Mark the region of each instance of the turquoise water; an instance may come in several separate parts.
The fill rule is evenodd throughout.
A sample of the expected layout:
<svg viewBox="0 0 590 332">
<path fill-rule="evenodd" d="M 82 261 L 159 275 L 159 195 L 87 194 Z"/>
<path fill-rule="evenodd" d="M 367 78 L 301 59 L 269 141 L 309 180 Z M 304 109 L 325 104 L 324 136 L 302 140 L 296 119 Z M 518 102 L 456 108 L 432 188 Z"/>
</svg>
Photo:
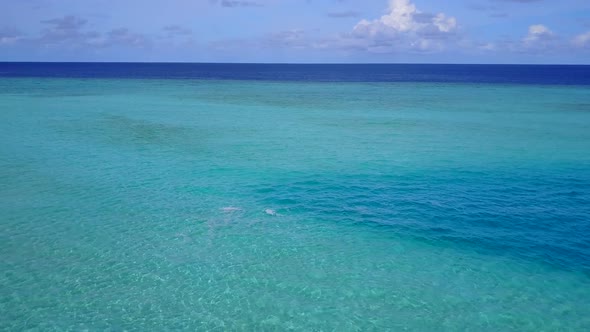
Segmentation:
<svg viewBox="0 0 590 332">
<path fill-rule="evenodd" d="M 0 330 L 152 330 L 365 331 L 388 330 L 433 331 L 584 331 L 590 329 L 590 152 L 590 95 L 588 87 L 482 84 L 388 83 L 322 83 L 176 80 L 0 78 Z"/>
</svg>

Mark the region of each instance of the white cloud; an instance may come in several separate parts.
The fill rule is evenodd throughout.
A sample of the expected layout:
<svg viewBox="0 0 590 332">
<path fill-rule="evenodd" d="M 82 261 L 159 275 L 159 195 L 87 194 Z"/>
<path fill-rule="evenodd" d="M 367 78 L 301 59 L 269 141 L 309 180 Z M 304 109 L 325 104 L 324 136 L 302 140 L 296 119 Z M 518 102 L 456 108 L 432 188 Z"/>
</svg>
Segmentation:
<svg viewBox="0 0 590 332">
<path fill-rule="evenodd" d="M 440 32 L 444 32 L 446 33 L 451 32 L 456 29 L 457 25 L 456 19 L 453 17 L 446 17 L 445 13 L 440 13 L 436 15 L 436 16 L 433 20 L 433 24 L 438 28 Z"/>
<path fill-rule="evenodd" d="M 15 28 L 11 27 L 3 27 L 1 28 L 0 29 L 0 46 L 5 45 L 7 45 L 15 43 L 22 39 L 23 37 L 19 31 Z"/>
<path fill-rule="evenodd" d="M 536 54 L 556 53 L 557 52 L 564 49 L 564 46 L 561 38 L 545 25 L 540 24 L 537 24 L 529 26 L 527 35 L 522 39 L 520 43 L 515 44 L 517 52 L 522 52 L 527 53 L 532 52 Z"/>
<path fill-rule="evenodd" d="M 477 45 L 477 48 L 480 50 L 489 51 L 493 51 L 497 49 L 497 48 L 496 44 L 489 42 L 485 43 L 484 43 Z"/>
<path fill-rule="evenodd" d="M 573 42 L 574 46 L 581 47 L 586 47 L 590 46 L 590 31 L 587 32 L 574 37 L 573 40 Z"/>
<path fill-rule="evenodd" d="M 413 15 L 417 13 L 416 7 L 408 0 L 390 0 L 389 9 L 389 13 L 383 16 L 379 19 L 371 22 L 364 20 L 359 23 L 360 26 L 367 25 L 386 26 L 398 31 L 409 31 L 417 28 L 417 22 L 413 19 Z"/>
<path fill-rule="evenodd" d="M 433 14 L 423 12 L 417 9 L 415 5 L 409 0 L 390 0 L 387 14 L 378 19 L 370 20 L 363 19 L 354 27 L 352 35 L 357 38 L 363 38 L 368 40 L 368 51 L 383 53 L 381 52 L 400 50 L 412 50 L 425 51 L 438 50 L 444 48 L 444 41 L 454 36 L 458 28 L 457 20 L 443 13 Z"/>
<path fill-rule="evenodd" d="M 88 25 L 88 21 L 86 19 L 70 15 L 59 18 L 40 21 L 47 26 L 38 38 L 29 39 L 28 42 L 34 42 L 46 47 L 52 46 L 57 47 L 79 48 L 90 47 L 100 48 L 109 47 L 116 45 L 124 45 L 130 47 L 148 47 L 151 42 L 149 37 L 143 34 L 133 32 L 126 28 L 121 28 L 113 29 L 105 34 L 98 31 L 89 31 L 85 29 Z"/>
<path fill-rule="evenodd" d="M 525 43 L 533 43 L 539 41 L 551 39 L 554 37 L 554 33 L 548 28 L 545 26 L 541 24 L 536 24 L 538 25 L 532 25 L 529 27 L 527 36 L 524 39 Z"/>
</svg>

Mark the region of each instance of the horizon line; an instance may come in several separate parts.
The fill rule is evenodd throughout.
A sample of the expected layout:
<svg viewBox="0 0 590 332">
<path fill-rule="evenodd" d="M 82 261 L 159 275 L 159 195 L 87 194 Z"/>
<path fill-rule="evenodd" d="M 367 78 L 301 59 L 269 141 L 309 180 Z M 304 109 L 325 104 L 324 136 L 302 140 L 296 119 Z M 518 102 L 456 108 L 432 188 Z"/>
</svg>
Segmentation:
<svg viewBox="0 0 590 332">
<path fill-rule="evenodd" d="M 35 63 L 78 64 L 202 64 L 225 65 L 474 65 L 507 66 L 590 66 L 590 63 L 515 63 L 442 63 L 414 62 L 328 62 L 197 62 L 175 61 L 0 61 L 1 64 L 20 63 L 27 63 L 31 64 Z"/>
</svg>

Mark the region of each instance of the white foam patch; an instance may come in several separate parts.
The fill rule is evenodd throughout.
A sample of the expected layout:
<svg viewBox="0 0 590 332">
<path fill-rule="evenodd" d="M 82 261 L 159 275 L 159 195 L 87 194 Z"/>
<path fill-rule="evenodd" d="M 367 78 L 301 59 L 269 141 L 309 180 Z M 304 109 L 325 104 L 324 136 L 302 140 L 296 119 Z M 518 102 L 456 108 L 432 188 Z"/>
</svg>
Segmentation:
<svg viewBox="0 0 590 332">
<path fill-rule="evenodd" d="M 265 212 L 266 214 L 274 216 L 277 215 L 276 211 L 272 209 L 266 209 Z"/>
<path fill-rule="evenodd" d="M 242 211 L 242 209 L 238 207 L 228 206 L 230 207 L 224 207 L 220 209 L 222 211 L 227 213 L 231 212 Z"/>
</svg>

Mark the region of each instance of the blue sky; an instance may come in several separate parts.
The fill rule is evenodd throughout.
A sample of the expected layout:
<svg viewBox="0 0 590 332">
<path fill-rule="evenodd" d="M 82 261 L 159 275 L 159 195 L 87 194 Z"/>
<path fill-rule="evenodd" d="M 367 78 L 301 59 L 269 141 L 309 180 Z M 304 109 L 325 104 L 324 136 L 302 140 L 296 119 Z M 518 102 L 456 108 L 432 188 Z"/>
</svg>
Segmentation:
<svg viewBox="0 0 590 332">
<path fill-rule="evenodd" d="M 0 0 L 0 61 L 155 61 L 210 62 L 257 62 L 414 63 L 572 63 L 590 64 L 590 0 L 584 0 L 364 0 L 167 0 Z"/>
</svg>

